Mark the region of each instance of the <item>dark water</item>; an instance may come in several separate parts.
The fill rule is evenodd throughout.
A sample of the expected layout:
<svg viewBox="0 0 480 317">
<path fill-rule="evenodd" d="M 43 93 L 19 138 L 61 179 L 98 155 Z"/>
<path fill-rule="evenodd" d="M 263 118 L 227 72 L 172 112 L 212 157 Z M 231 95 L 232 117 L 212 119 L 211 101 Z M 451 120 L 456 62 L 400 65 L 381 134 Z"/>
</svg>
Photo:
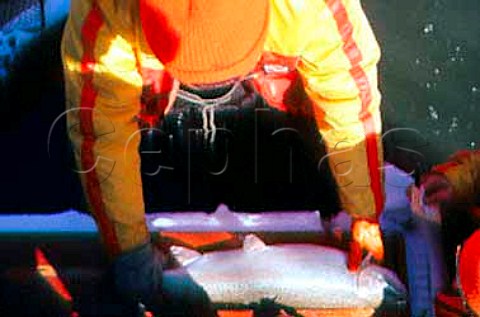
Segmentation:
<svg viewBox="0 0 480 317">
<path fill-rule="evenodd" d="M 450 0 L 390 1 L 364 0 L 363 4 L 382 48 L 383 57 L 380 66 L 380 79 L 383 96 L 383 107 L 386 130 L 399 127 L 413 129 L 412 131 L 395 133 L 402 146 L 419 151 L 427 162 L 432 163 L 443 161 L 456 150 L 465 149 L 479 149 L 480 139 L 479 114 L 476 109 L 480 102 L 480 21 L 479 17 L 480 2 L 475 0 Z"/>
</svg>

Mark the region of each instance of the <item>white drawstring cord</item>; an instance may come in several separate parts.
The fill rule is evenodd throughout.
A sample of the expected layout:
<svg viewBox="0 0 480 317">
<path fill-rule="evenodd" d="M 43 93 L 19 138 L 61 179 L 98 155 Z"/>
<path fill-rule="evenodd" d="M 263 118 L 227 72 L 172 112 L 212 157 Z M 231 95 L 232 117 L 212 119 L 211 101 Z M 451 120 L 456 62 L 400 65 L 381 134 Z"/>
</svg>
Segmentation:
<svg viewBox="0 0 480 317">
<path fill-rule="evenodd" d="M 211 133 L 210 139 L 209 143 L 212 144 L 214 143 L 216 134 L 215 115 L 215 108 L 218 104 L 210 104 L 212 105 L 207 105 L 203 106 L 202 111 L 202 118 L 203 124 L 204 138 L 206 142 L 208 138 L 208 134 Z M 210 116 L 208 119 L 208 112 L 210 112 Z"/>
<path fill-rule="evenodd" d="M 211 133 L 210 144 L 213 144 L 215 140 L 216 134 L 215 116 L 215 106 L 217 105 L 213 105 L 211 106 L 210 107 L 210 123 Z"/>
<path fill-rule="evenodd" d="M 237 82 L 232 87 L 226 94 L 220 97 L 212 99 L 204 99 L 199 96 L 184 90 L 178 90 L 177 97 L 191 103 L 199 105 L 202 107 L 202 127 L 204 134 L 205 140 L 212 144 L 214 143 L 216 137 L 215 112 L 215 108 L 219 105 L 227 102 L 231 100 L 233 94 L 240 84 L 241 83 Z M 208 134 L 211 133 L 210 140 L 208 140 Z M 210 112 L 210 116 L 208 116 L 208 112 Z"/>
<path fill-rule="evenodd" d="M 204 138 L 208 137 L 207 136 L 208 130 L 209 132 L 208 125 L 208 114 L 207 112 L 209 108 L 207 107 L 209 106 L 204 106 L 202 109 L 202 121 L 203 125 L 202 125 L 204 133 Z"/>
</svg>

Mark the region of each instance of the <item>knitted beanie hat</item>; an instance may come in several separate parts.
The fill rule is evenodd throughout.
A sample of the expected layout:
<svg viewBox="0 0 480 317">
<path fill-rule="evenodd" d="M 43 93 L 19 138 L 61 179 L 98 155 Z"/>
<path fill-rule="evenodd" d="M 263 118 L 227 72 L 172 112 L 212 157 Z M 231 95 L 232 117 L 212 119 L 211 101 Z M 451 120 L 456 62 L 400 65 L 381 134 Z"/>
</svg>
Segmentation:
<svg viewBox="0 0 480 317">
<path fill-rule="evenodd" d="M 269 0 L 140 0 L 140 15 L 143 31 L 147 41 L 153 52 L 173 77 L 186 84 L 208 84 L 225 81 L 232 78 L 245 75 L 254 68 L 261 55 L 268 27 L 269 5 Z"/>
</svg>

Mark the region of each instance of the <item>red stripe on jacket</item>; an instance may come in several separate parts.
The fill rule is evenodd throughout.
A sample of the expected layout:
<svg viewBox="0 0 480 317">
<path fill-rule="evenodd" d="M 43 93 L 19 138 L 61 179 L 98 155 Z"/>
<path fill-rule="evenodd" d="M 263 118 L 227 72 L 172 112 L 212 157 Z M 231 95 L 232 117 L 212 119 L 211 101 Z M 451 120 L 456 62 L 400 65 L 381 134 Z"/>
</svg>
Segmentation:
<svg viewBox="0 0 480 317">
<path fill-rule="evenodd" d="M 116 254 L 120 251 L 116 235 L 113 227 L 105 211 L 99 179 L 95 169 L 96 159 L 93 151 L 96 139 L 93 120 L 93 115 L 97 93 L 93 83 L 93 75 L 96 62 L 94 55 L 95 44 L 100 30 L 104 23 L 103 17 L 96 1 L 93 1 L 92 7 L 85 20 L 81 30 L 82 39 L 82 43 L 84 50 L 81 62 L 81 69 L 83 82 L 83 86 L 81 91 L 80 112 L 80 127 L 83 137 L 83 141 L 81 147 L 81 160 L 83 171 L 85 171 L 86 183 L 86 191 L 92 207 L 92 212 L 98 223 L 99 228 L 105 241 L 106 246 L 110 254 Z"/>
<path fill-rule="evenodd" d="M 380 173 L 381 169 L 379 159 L 378 138 L 375 129 L 375 124 L 371 115 L 367 109 L 372 100 L 371 87 L 367 76 L 360 64 L 363 58 L 362 54 L 353 37 L 353 26 L 349 18 L 345 7 L 341 0 L 326 0 L 326 3 L 332 13 L 343 41 L 343 50 L 351 64 L 350 73 L 355 82 L 358 89 L 359 89 L 362 106 L 359 117 L 362 122 L 366 138 L 366 145 L 368 165 L 371 183 L 370 186 L 374 196 L 375 204 L 375 210 L 378 217 L 383 209 L 384 202 L 381 175 Z"/>
</svg>

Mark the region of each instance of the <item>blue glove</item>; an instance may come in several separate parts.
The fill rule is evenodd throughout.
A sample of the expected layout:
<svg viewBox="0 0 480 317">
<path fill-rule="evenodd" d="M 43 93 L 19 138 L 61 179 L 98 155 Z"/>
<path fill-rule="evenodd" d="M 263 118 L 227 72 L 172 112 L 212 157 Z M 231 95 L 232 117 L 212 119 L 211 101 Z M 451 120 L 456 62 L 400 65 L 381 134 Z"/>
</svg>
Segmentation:
<svg viewBox="0 0 480 317">
<path fill-rule="evenodd" d="M 124 253 L 115 259 L 113 266 L 114 281 L 117 292 L 128 301 L 133 300 L 144 304 L 149 311 L 162 316 L 181 316 L 212 317 L 216 315 L 208 296 L 201 286 L 195 283 L 185 270 L 179 269 L 164 272 L 162 267 L 163 259 L 162 253 L 149 242 L 130 251 Z"/>
<path fill-rule="evenodd" d="M 162 277 L 162 255 L 153 246 L 150 242 L 122 254 L 115 259 L 113 266 L 114 281 L 116 289 L 120 295 L 126 298 L 141 302 L 145 304 L 150 303 L 154 300 L 161 291 Z"/>
</svg>

